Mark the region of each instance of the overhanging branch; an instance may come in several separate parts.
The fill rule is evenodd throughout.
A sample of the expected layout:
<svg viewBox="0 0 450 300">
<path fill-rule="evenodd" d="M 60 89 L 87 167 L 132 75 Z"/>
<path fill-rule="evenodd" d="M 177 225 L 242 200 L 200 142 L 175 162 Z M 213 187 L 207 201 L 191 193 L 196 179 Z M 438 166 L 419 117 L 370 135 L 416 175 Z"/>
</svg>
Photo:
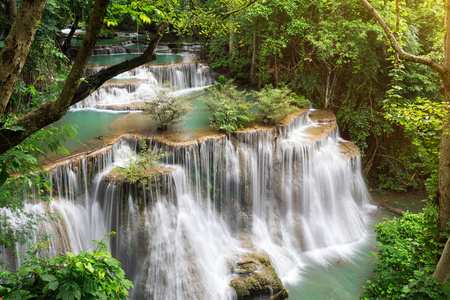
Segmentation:
<svg viewBox="0 0 450 300">
<path fill-rule="evenodd" d="M 137 67 L 156 59 L 154 52 L 166 28 L 167 23 L 163 23 L 158 29 L 157 33 L 155 35 L 151 40 L 147 48 L 143 54 L 137 57 L 107 68 L 102 70 L 95 74 L 90 75 L 82 81 L 78 87 L 72 100 L 71 105 L 75 104 L 81 101 L 91 94 L 97 89 L 105 82 L 110 79 L 122 73 L 130 70 Z"/>
<path fill-rule="evenodd" d="M 95 46 L 96 38 L 86 43 L 89 31 L 97 37 L 102 24 L 104 15 L 106 12 L 106 7 L 103 14 L 95 17 L 91 17 L 91 21 L 98 27 L 98 31 L 88 29 L 85 40 L 77 56 L 71 73 L 58 99 L 47 103 L 28 113 L 15 122 L 26 129 L 23 131 L 18 131 L 2 130 L 0 136 L 0 155 L 22 142 L 26 138 L 40 129 L 57 121 L 67 112 L 69 106 L 83 100 L 98 88 L 106 81 L 121 73 L 132 69 L 155 59 L 154 52 L 157 45 L 163 34 L 167 24 L 163 23 L 159 28 L 157 33 L 143 54 L 137 57 L 119 64 L 109 67 L 99 72 L 88 77 L 80 83 L 81 74 L 85 68 L 91 52 Z M 86 56 L 86 61 L 80 57 L 80 62 L 76 62 L 82 54 Z M 108 0 L 97 0 L 96 2 L 108 3 Z"/>
<path fill-rule="evenodd" d="M 368 11 L 377 21 L 383 29 L 395 51 L 396 51 L 401 59 L 417 63 L 423 64 L 428 66 L 432 69 L 438 72 L 442 76 L 445 72 L 444 67 L 433 60 L 425 57 L 413 55 L 405 51 L 400 45 L 396 39 L 394 35 L 387 24 L 384 20 L 372 6 L 367 0 L 360 0 L 360 1 Z"/>
</svg>

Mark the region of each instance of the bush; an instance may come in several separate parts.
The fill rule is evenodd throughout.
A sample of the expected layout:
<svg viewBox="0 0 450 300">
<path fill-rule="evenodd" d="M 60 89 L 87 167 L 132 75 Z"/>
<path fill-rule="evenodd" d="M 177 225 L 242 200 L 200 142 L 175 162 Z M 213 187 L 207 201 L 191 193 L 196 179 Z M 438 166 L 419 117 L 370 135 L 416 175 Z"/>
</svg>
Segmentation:
<svg viewBox="0 0 450 300">
<path fill-rule="evenodd" d="M 408 212 L 404 214 L 403 218 L 381 223 L 376 226 L 377 239 L 380 250 L 377 257 L 374 280 L 368 281 L 361 298 L 366 299 L 450 299 L 450 288 L 449 284 L 441 285 L 433 280 L 431 276 L 436 266 L 438 232 L 437 227 L 437 210 L 435 206 L 429 205 L 424 208 L 422 213 L 414 214 Z"/>
<path fill-rule="evenodd" d="M 146 103 L 147 108 L 145 113 L 149 115 L 154 119 L 159 122 L 158 127 L 159 130 L 165 130 L 171 125 L 175 124 L 180 121 L 181 117 L 185 115 L 191 108 L 190 103 L 183 97 L 174 97 L 174 88 L 170 87 L 170 83 L 165 82 L 163 87 L 158 89 L 157 90 L 155 99 L 153 101 Z"/>
<path fill-rule="evenodd" d="M 244 129 L 243 122 L 250 122 L 254 120 L 254 115 L 250 111 L 250 107 L 245 98 L 250 94 L 245 91 L 238 91 L 232 80 L 228 81 L 222 76 L 219 79 L 219 83 L 207 89 L 211 93 L 204 97 L 202 101 L 205 103 L 212 112 L 211 121 L 211 126 L 218 129 L 226 132 L 227 134 L 234 130 Z"/>
<path fill-rule="evenodd" d="M 24 262 L 18 271 L 12 273 L 8 271 L 0 271 L 0 296 L 3 300 L 22 299 L 65 299 L 69 300 L 78 299 L 128 299 L 128 289 L 133 287 L 131 281 L 127 280 L 119 262 L 111 256 L 103 242 L 97 242 L 96 250 L 83 252 L 77 255 L 68 252 L 64 255 L 48 259 L 38 258 L 40 248 L 49 246 L 43 243 L 39 243 L 31 248 Z"/>
<path fill-rule="evenodd" d="M 278 124 L 288 115 L 298 110 L 291 105 L 294 104 L 294 98 L 296 103 L 301 103 L 305 100 L 295 94 L 294 97 L 291 94 L 291 90 L 286 86 L 278 88 L 273 88 L 270 84 L 259 91 L 253 92 L 257 100 L 259 110 L 256 118 L 265 123 L 270 124 Z"/>
<path fill-rule="evenodd" d="M 117 173 L 123 178 L 127 180 L 128 182 L 133 183 L 139 182 L 141 185 L 146 184 L 154 177 L 155 173 L 151 171 L 161 165 L 157 162 L 168 154 L 164 153 L 161 154 L 148 148 L 146 141 L 142 138 L 140 138 L 139 143 L 141 150 L 136 156 L 130 157 L 129 161 L 125 167 L 116 167 L 111 171 Z"/>
</svg>

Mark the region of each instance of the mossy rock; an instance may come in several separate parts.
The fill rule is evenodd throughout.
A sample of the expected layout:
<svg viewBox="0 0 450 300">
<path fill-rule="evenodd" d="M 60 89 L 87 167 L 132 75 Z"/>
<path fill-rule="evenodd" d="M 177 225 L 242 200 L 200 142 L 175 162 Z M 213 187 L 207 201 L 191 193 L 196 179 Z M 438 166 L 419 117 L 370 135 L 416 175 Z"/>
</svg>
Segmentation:
<svg viewBox="0 0 450 300">
<path fill-rule="evenodd" d="M 235 290 L 239 299 L 247 299 L 256 296 L 266 296 L 270 297 L 273 293 L 277 293 L 283 289 L 282 283 L 270 261 L 266 256 L 259 254 L 249 254 L 251 255 L 244 256 L 233 271 L 236 274 L 240 276 L 234 279 L 230 282 L 230 286 Z"/>
</svg>

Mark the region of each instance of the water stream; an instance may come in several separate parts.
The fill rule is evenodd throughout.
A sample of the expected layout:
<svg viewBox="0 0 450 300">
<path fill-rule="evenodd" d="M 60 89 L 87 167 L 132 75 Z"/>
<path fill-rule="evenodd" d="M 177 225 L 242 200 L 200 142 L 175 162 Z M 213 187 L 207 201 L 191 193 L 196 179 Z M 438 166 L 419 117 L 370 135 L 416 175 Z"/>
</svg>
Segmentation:
<svg viewBox="0 0 450 300">
<path fill-rule="evenodd" d="M 266 253 L 286 287 L 291 291 L 291 299 L 348 299 L 358 296 L 362 282 L 371 267 L 368 254 L 373 244 L 373 211 L 360 169 L 359 154 L 349 154 L 347 142 L 342 140 L 334 123 L 315 116 L 315 112 L 311 111 L 293 119 L 289 125 L 272 129 L 249 130 L 225 135 L 212 136 L 181 143 L 169 143 L 157 137 L 149 139 L 150 147 L 157 151 L 170 153 L 162 162 L 163 166 L 146 185 L 130 184 L 110 173 L 114 166 L 124 166 L 138 147 L 136 138 L 126 137 L 106 148 L 53 165 L 51 172 L 54 200 L 50 204 L 30 203 L 24 210 L 39 213 L 51 211 L 61 216 L 61 222 L 38 224 L 38 235 L 54 234 L 47 255 L 55 255 L 67 251 L 78 252 L 91 247 L 91 240 L 98 240 L 112 230 L 118 235 L 110 240 L 111 254 L 120 260 L 127 275 L 135 284 L 131 299 L 220 299 L 236 299 L 228 283 L 237 275 L 231 271 L 242 255 L 248 253 Z M 183 93 L 206 87 L 213 82 L 209 69 L 196 62 L 141 67 L 121 75 L 80 104 L 73 107 L 69 117 L 90 113 L 93 120 L 100 117 L 99 107 L 128 104 L 147 100 L 157 86 L 167 79 Z M 112 128 L 108 125 L 97 132 L 90 131 L 86 140 L 106 134 Z M 182 124 L 196 124 L 200 108 Z M 109 114 L 104 124 L 110 124 L 124 116 Z M 6 257 L 17 266 L 21 262 L 7 251 Z M 24 252 L 24 246 L 17 246 L 17 250 Z"/>
</svg>

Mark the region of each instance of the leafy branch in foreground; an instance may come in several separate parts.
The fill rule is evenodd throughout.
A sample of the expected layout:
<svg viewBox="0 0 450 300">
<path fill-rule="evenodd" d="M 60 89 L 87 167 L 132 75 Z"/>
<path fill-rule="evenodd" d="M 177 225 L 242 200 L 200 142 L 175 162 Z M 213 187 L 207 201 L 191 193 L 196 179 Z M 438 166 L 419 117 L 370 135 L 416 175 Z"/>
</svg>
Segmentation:
<svg viewBox="0 0 450 300">
<path fill-rule="evenodd" d="M 65 299 L 69 300 L 82 299 L 128 299 L 128 290 L 134 286 L 129 280 L 125 278 L 125 274 L 117 260 L 113 258 L 107 250 L 107 245 L 102 241 L 98 241 L 95 250 L 83 252 L 77 255 L 69 252 L 64 255 L 51 258 L 39 258 L 39 252 L 44 248 L 48 247 L 48 243 L 39 243 L 30 248 L 20 269 L 14 273 L 7 271 L 0 271 L 0 295 L 4 300 L 21 299 Z"/>
<path fill-rule="evenodd" d="M 127 180 L 128 182 L 133 183 L 139 182 L 141 184 L 147 184 L 155 175 L 154 170 L 161 165 L 157 162 L 169 154 L 167 153 L 159 153 L 155 150 L 150 150 L 144 138 L 140 138 L 139 143 L 140 149 L 141 149 L 137 155 L 129 157 L 129 160 L 126 167 L 117 167 L 112 170 L 113 173 L 117 173 L 123 178 Z"/>
<path fill-rule="evenodd" d="M 402 218 L 380 223 L 375 227 L 379 249 L 375 269 L 374 281 L 368 280 L 361 299 L 450 299 L 450 288 L 449 284 L 441 285 L 431 277 L 435 268 L 438 248 L 437 210 L 435 206 L 430 205 L 425 207 L 421 213 L 415 214 L 407 212 Z"/>
</svg>

